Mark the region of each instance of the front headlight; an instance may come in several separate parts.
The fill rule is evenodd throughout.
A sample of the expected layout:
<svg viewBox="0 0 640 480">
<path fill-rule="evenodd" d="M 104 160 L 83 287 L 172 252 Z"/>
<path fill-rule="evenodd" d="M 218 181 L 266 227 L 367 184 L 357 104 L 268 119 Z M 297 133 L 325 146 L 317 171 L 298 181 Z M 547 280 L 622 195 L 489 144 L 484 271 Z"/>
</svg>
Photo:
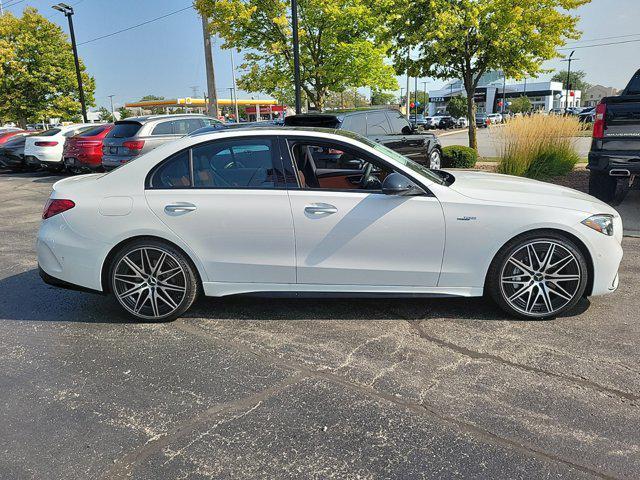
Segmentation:
<svg viewBox="0 0 640 480">
<path fill-rule="evenodd" d="M 613 236 L 614 232 L 613 217 L 612 215 L 604 214 L 600 214 L 598 215 L 594 215 L 588 218 L 581 222 L 583 224 L 588 227 L 593 229 L 601 233 L 609 236 Z"/>
</svg>

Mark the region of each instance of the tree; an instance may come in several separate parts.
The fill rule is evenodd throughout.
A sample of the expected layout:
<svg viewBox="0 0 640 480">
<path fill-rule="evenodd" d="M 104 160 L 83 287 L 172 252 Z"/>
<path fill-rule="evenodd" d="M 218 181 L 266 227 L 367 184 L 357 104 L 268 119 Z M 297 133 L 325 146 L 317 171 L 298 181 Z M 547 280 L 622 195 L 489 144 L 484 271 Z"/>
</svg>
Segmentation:
<svg viewBox="0 0 640 480">
<path fill-rule="evenodd" d="M 387 89 L 398 88 L 393 68 L 384 61 L 389 44 L 375 40 L 376 33 L 381 30 L 381 21 L 368 0 L 299 0 L 299 25 L 301 86 L 310 102 L 319 110 L 323 110 L 329 92 L 341 92 L 360 87 Z M 281 101 L 289 101 L 292 97 L 294 72 L 293 68 L 292 33 L 289 0 L 196 0 L 195 5 L 200 14 L 209 17 L 210 32 L 224 39 L 223 48 L 245 49 L 244 62 L 241 67 L 244 71 L 238 83 L 239 87 L 248 91 L 263 92 Z"/>
<path fill-rule="evenodd" d="M 579 90 L 583 92 L 590 88 L 591 85 L 585 81 L 586 73 L 580 70 L 570 72 L 570 85 L 572 90 Z M 556 82 L 562 82 L 564 91 L 568 89 L 567 84 L 567 70 L 561 71 L 560 70 L 550 80 Z"/>
<path fill-rule="evenodd" d="M 14 121 L 24 128 L 27 123 L 35 123 L 53 117 L 68 121 L 78 115 L 81 109 L 72 48 L 66 35 L 61 28 L 38 13 L 36 9 L 27 7 L 20 18 L 6 12 L 0 18 L 0 117 L 5 121 Z M 87 105 L 94 106 L 95 80 L 86 73 L 85 67 L 81 60 L 80 65 Z"/>
<path fill-rule="evenodd" d="M 558 55 L 557 48 L 564 45 L 567 39 L 579 39 L 579 33 L 576 29 L 578 18 L 566 12 L 590 2 L 590 0 L 415 0 L 408 2 L 401 0 L 381 0 L 375 4 L 382 10 L 393 11 L 392 15 L 387 15 L 387 33 L 393 41 L 392 53 L 397 71 L 408 71 L 411 76 L 428 77 L 443 79 L 460 78 L 463 82 L 467 97 L 467 116 L 469 120 L 469 146 L 477 150 L 474 95 L 481 77 L 486 71 L 501 69 L 510 78 L 521 79 L 524 75 L 534 76 L 540 72 L 542 63 Z M 409 51 L 414 58 L 407 61 Z"/>
<path fill-rule="evenodd" d="M 530 112 L 533 107 L 531 100 L 527 96 L 522 96 L 511 100 L 511 103 L 509 107 L 509 110 L 514 113 L 523 113 Z"/>
<path fill-rule="evenodd" d="M 115 121 L 111 113 L 107 108 L 103 106 L 104 107 L 100 107 L 99 112 L 99 117 L 100 121 L 105 122 L 111 122 Z"/>
<path fill-rule="evenodd" d="M 370 101 L 371 105 L 388 105 L 396 102 L 397 98 L 395 94 L 389 93 L 381 90 L 375 89 L 372 92 Z"/>
<path fill-rule="evenodd" d="M 328 92 L 325 102 L 325 109 L 351 109 L 361 107 L 365 107 L 369 105 L 369 100 L 356 89 L 351 89 L 351 90 L 338 93 L 336 92 Z"/>
<path fill-rule="evenodd" d="M 116 111 L 119 113 L 119 119 L 122 120 L 123 120 L 132 116 L 133 116 L 133 114 L 130 110 L 123 106 Z"/>
<path fill-rule="evenodd" d="M 449 101 L 447 105 L 447 110 L 450 115 L 456 118 L 462 117 L 466 115 L 467 109 L 467 101 L 465 97 L 459 96 L 453 96 Z"/>
</svg>

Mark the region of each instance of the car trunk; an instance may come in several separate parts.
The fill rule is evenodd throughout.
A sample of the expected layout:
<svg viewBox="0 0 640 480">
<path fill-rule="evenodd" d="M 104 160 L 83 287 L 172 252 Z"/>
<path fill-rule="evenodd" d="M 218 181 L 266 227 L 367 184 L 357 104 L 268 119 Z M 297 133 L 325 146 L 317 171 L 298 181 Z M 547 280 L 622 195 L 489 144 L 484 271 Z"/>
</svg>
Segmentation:
<svg viewBox="0 0 640 480">
<path fill-rule="evenodd" d="M 113 128 L 103 140 L 103 154 L 111 156 L 128 156 L 132 154 L 129 148 L 123 145 L 125 142 L 135 136 L 139 132 L 142 127 L 142 124 L 136 121 L 122 121 L 116 123 Z"/>
<path fill-rule="evenodd" d="M 631 95 L 633 96 L 609 97 L 606 101 L 606 121 L 603 138 L 596 141 L 600 144 L 598 150 L 611 151 L 640 151 L 640 95 Z"/>
</svg>

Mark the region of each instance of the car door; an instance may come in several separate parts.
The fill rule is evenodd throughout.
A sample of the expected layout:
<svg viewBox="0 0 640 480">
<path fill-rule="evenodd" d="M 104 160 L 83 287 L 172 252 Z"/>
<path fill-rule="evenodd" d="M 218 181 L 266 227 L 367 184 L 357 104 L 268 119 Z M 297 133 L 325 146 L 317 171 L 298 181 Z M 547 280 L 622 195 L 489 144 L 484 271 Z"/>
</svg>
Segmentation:
<svg viewBox="0 0 640 480">
<path fill-rule="evenodd" d="M 425 140 L 424 135 L 416 134 L 414 129 L 403 114 L 396 110 L 391 110 L 387 113 L 393 133 L 398 136 L 398 146 L 394 148 L 386 142 L 385 145 L 403 155 L 417 162 L 424 163 L 426 159 L 426 153 Z"/>
<path fill-rule="evenodd" d="M 258 283 L 294 284 L 296 280 L 293 224 L 289 200 L 285 186 L 277 137 L 254 136 L 216 140 L 196 145 L 169 158 L 151 172 L 147 181 L 146 196 L 149 206 L 161 221 L 193 249 L 204 266 L 209 282 Z"/>
<path fill-rule="evenodd" d="M 443 254 L 445 236 L 443 210 L 435 196 L 401 196 L 385 195 L 379 190 L 364 190 L 356 188 L 312 188 L 301 182 L 301 187 L 289 190 L 295 233 L 297 280 L 299 284 L 337 285 L 367 288 L 372 287 L 432 287 L 437 285 Z M 289 137 L 285 148 L 295 169 L 300 169 L 300 164 L 294 154 L 303 143 L 313 146 L 314 139 Z M 336 141 L 333 148 L 353 156 L 360 156 L 364 161 L 386 163 L 365 152 Z M 325 139 L 316 139 L 315 143 L 324 143 Z"/>
</svg>

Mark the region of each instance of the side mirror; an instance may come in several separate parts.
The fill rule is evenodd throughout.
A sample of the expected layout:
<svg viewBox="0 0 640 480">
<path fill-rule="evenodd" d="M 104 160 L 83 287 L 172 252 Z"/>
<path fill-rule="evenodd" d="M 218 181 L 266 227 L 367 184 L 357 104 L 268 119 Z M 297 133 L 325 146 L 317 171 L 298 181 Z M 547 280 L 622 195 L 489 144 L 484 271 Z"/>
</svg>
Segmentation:
<svg viewBox="0 0 640 480">
<path fill-rule="evenodd" d="M 382 192 L 387 195 L 412 196 L 422 195 L 425 194 L 424 190 L 418 186 L 405 176 L 395 172 L 388 175 L 384 180 L 382 184 Z"/>
</svg>

